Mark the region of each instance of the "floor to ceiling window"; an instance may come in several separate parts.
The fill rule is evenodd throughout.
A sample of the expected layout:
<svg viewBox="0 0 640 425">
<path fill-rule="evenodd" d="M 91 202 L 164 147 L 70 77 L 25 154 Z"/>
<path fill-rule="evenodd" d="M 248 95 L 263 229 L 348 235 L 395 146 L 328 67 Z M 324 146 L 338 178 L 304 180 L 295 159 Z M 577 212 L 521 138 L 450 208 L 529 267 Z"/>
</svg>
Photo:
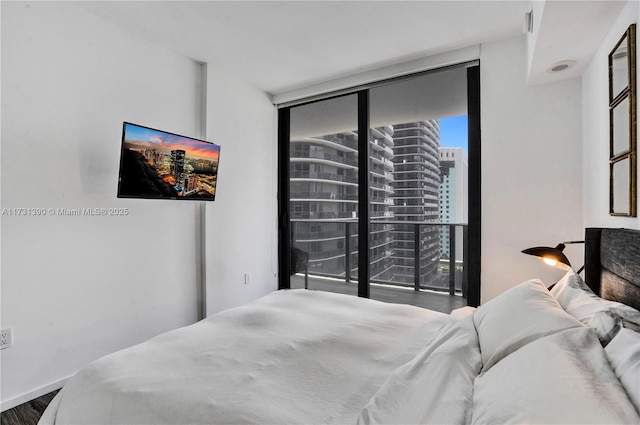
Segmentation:
<svg viewBox="0 0 640 425">
<path fill-rule="evenodd" d="M 351 294 L 394 302 L 405 302 L 435 308 L 445 311 L 467 304 L 477 305 L 479 298 L 479 215 L 472 213 L 469 221 L 469 208 L 479 207 L 479 167 L 469 167 L 470 159 L 479 155 L 479 100 L 477 67 L 461 66 L 374 86 L 355 93 L 279 109 L 280 288 L 305 287 Z"/>
<path fill-rule="evenodd" d="M 355 94 L 292 108 L 290 112 L 289 159 L 289 217 L 292 248 L 301 250 L 309 255 L 308 272 L 315 277 L 332 277 L 348 281 L 358 273 L 357 262 L 358 186 L 358 102 Z"/>
</svg>

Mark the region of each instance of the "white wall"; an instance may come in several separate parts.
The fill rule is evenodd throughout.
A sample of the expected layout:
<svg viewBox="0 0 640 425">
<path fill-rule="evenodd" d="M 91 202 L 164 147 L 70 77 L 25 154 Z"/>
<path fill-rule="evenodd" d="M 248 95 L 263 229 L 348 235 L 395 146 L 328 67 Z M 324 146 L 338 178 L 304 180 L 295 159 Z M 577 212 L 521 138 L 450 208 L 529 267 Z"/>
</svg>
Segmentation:
<svg viewBox="0 0 640 425">
<path fill-rule="evenodd" d="M 526 40 L 524 36 L 501 42 L 482 44 L 481 51 L 482 209 L 482 226 L 481 299 L 485 302 L 520 282 L 533 277 L 539 277 L 549 285 L 562 276 L 562 272 L 545 266 L 533 257 L 522 254 L 521 250 L 532 246 L 553 245 L 565 240 L 583 239 L 582 210 L 582 163 L 581 88 L 579 79 L 530 87 L 526 86 Z M 582 247 L 570 246 L 565 252 L 578 268 L 582 263 Z"/>
<path fill-rule="evenodd" d="M 207 130 L 208 138 L 221 145 L 220 162 L 216 202 L 207 205 L 206 253 L 207 281 L 207 316 L 224 309 L 240 305 L 277 289 L 277 112 L 265 93 L 248 85 L 243 81 L 217 68 L 208 67 L 207 86 Z M 249 273 L 251 279 L 249 285 L 244 283 L 244 273 Z"/>
<path fill-rule="evenodd" d="M 192 323 L 197 319 L 197 293 L 195 268 L 195 204 L 184 202 L 116 199 L 116 191 L 122 121 L 126 120 L 187 135 L 195 135 L 197 128 L 200 68 L 192 61 L 130 35 L 68 2 L 2 3 L 2 208 L 129 208 L 128 216 L 2 216 L 2 299 L 1 326 L 14 328 L 14 346 L 1 351 L 1 397 L 3 410 L 59 386 L 59 382 L 99 356 L 139 342 L 164 331 Z M 225 167 L 232 168 L 230 154 Z"/>
<path fill-rule="evenodd" d="M 127 217 L 55 216 L 34 217 L 2 216 L 2 295 L 1 328 L 13 327 L 14 346 L 0 352 L 2 377 L 1 398 L 3 410 L 59 387 L 65 379 L 87 363 L 103 355 L 197 320 L 198 288 L 196 282 L 199 205 L 187 202 L 116 199 L 116 192 L 122 120 L 188 135 L 198 136 L 205 125 L 207 139 L 222 145 L 217 200 L 206 204 L 206 257 L 207 315 L 246 302 L 277 289 L 276 112 L 266 94 L 209 65 L 206 92 L 202 86 L 202 68 L 190 60 L 127 33 L 71 3 L 26 3 L 2 2 L 2 208 L 129 208 Z M 251 274 L 251 283 L 244 285 L 244 273 Z"/>
<path fill-rule="evenodd" d="M 630 24 L 639 22 L 639 3 L 635 1 L 629 1 L 595 54 L 591 62 L 582 77 L 582 93 L 584 149 L 583 168 L 583 189 L 584 193 L 583 206 L 585 227 L 622 227 L 640 229 L 640 218 L 613 217 L 609 215 L 609 123 L 608 100 L 608 56 L 613 47 L 622 36 Z"/>
</svg>

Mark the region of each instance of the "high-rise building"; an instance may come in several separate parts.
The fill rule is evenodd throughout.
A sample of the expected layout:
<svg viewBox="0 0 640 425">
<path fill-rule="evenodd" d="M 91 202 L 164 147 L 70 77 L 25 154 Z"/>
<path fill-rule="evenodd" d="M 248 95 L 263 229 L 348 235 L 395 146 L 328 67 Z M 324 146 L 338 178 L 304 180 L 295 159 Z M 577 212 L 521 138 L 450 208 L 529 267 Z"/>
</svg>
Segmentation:
<svg viewBox="0 0 640 425">
<path fill-rule="evenodd" d="M 160 167 L 161 156 L 160 152 L 156 149 L 145 149 L 144 152 L 144 156 L 148 163 L 153 166 L 158 167 Z"/>
<path fill-rule="evenodd" d="M 393 209 L 394 220 L 411 222 L 415 224 L 396 224 L 393 232 L 394 248 L 394 280 L 404 283 L 411 283 L 415 282 L 416 222 L 437 222 L 439 218 L 438 196 L 440 184 L 440 172 L 438 152 L 440 146 L 439 127 L 437 120 L 427 120 L 418 122 L 394 125 L 393 174 Z M 421 282 L 425 283 L 437 273 L 439 260 L 439 227 L 421 225 L 419 229 L 420 258 L 419 273 Z"/>
<path fill-rule="evenodd" d="M 193 174 L 187 177 L 185 183 L 185 193 L 189 193 L 196 192 L 198 189 L 198 176 Z"/>
<path fill-rule="evenodd" d="M 171 150 L 171 172 L 174 177 L 176 182 L 175 187 L 181 189 L 184 184 L 185 174 L 184 168 L 185 164 L 185 156 L 186 152 L 183 150 Z"/>
<path fill-rule="evenodd" d="M 350 253 L 349 259 L 350 277 L 357 277 L 358 256 L 357 251 L 358 172 L 357 133 L 353 131 L 337 134 L 291 139 L 290 156 L 290 212 L 296 245 L 310 254 L 309 271 L 319 275 L 346 276 L 347 260 L 345 255 L 347 243 L 346 235 L 350 234 L 348 241 Z M 389 194 L 391 194 L 393 143 L 391 126 L 372 130 L 373 138 L 371 142 L 371 218 L 376 219 L 391 218 Z M 372 225 L 370 261 L 372 278 L 381 277 L 391 266 L 391 238 L 388 225 Z M 352 223 L 344 223 L 345 219 L 353 219 Z"/>
<path fill-rule="evenodd" d="M 358 178 L 357 173 L 357 135 L 352 132 L 333 135 L 325 135 L 291 140 L 290 151 L 290 214 L 293 230 L 293 238 L 297 246 L 309 253 L 310 260 L 309 265 L 310 272 L 320 275 L 345 276 L 345 224 L 335 220 L 355 218 L 357 213 Z"/>
<path fill-rule="evenodd" d="M 372 280 L 387 281 L 392 281 L 394 274 L 394 263 L 393 236 L 394 224 L 376 222 L 394 220 L 392 196 L 394 192 L 393 185 L 394 130 L 391 125 L 378 128 L 371 129 L 370 166 L 370 215 L 371 219 L 370 232 L 370 275 Z"/>
<path fill-rule="evenodd" d="M 466 223 L 468 219 L 467 193 L 468 189 L 468 160 L 463 148 L 458 147 L 452 148 L 446 148 L 442 147 L 439 149 L 440 165 L 440 170 L 442 177 L 442 183 L 440 187 L 440 221 L 451 223 Z M 443 226 L 440 231 L 440 250 L 442 258 L 449 258 L 449 242 L 450 234 L 448 227 Z M 456 229 L 456 258 L 462 260 L 463 237 L 462 229 Z"/>
</svg>

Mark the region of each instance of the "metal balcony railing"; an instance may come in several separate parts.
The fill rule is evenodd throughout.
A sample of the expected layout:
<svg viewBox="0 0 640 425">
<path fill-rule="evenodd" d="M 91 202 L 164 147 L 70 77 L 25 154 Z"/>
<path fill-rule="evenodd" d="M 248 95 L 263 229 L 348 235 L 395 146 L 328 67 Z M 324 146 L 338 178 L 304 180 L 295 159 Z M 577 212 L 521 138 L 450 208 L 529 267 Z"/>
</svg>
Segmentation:
<svg viewBox="0 0 640 425">
<path fill-rule="evenodd" d="M 402 281 L 371 278 L 371 282 L 404 287 L 410 286 L 415 290 L 433 290 L 466 296 L 467 286 L 466 270 L 467 254 L 467 223 L 452 223 L 390 220 L 382 218 L 371 222 L 373 248 L 388 244 L 394 248 L 371 257 L 372 261 L 384 258 L 393 264 L 384 264 L 385 277 L 389 275 L 388 270 L 390 266 L 395 268 L 395 274 Z M 291 245 L 309 252 L 310 264 L 316 262 L 317 267 L 310 267 L 308 274 L 343 279 L 348 282 L 357 277 L 357 219 L 348 219 L 333 217 L 332 221 L 317 220 L 317 216 L 310 219 L 291 219 Z M 322 261 L 341 259 L 344 264 L 343 270 L 337 273 L 335 263 L 323 270 Z M 462 231 L 462 259 L 457 259 L 458 237 Z M 313 224 L 317 230 L 313 232 L 306 227 L 304 231 L 298 231 L 299 223 Z M 442 242 L 448 246 L 448 256 L 441 254 Z M 324 231 L 322 223 L 333 225 L 330 231 Z M 435 273 L 439 284 L 434 284 L 434 279 L 427 278 Z M 377 234 L 383 230 L 390 235 Z M 384 274 L 371 272 L 373 276 Z M 342 230 L 336 226 L 341 224 Z M 413 282 L 409 282 L 413 274 Z M 402 233 L 394 232 L 399 229 Z"/>
</svg>

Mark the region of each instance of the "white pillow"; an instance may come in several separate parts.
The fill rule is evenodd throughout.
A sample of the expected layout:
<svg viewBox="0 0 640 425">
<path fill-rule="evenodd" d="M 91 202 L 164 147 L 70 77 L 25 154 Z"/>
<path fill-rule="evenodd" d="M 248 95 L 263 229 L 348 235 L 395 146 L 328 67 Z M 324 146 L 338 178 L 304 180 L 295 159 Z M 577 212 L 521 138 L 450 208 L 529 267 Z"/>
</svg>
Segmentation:
<svg viewBox="0 0 640 425">
<path fill-rule="evenodd" d="M 640 330 L 640 312 L 627 305 L 617 302 L 602 299 L 591 291 L 579 275 L 571 270 L 551 289 L 551 293 L 563 308 L 567 312 L 587 326 L 594 328 L 603 346 L 607 345 L 612 338 L 617 334 L 621 326 L 628 327 L 635 330 Z"/>
<path fill-rule="evenodd" d="M 537 279 L 533 279 L 520 284 L 479 307 L 474 314 L 474 322 L 478 335 L 483 364 L 483 371 L 489 370 L 495 363 L 528 343 L 537 339 L 563 330 L 583 326 L 579 322 L 565 312 L 555 300 L 541 281 Z"/>
<path fill-rule="evenodd" d="M 476 332 L 473 325 L 472 314 L 469 309 L 453 311 L 431 342 L 414 359 L 398 368 L 369 401 L 358 418 L 357 425 L 386 424 L 430 424 L 465 423 L 472 404 L 473 383 L 481 368 L 481 361 Z"/>
<path fill-rule="evenodd" d="M 640 412 L 640 334 L 629 329 L 623 328 L 610 342 L 605 348 L 605 352 L 613 370 L 626 391 L 629 398 L 635 406 L 638 412 Z"/>
<path fill-rule="evenodd" d="M 474 382 L 474 397 L 472 419 L 471 423 L 488 424 L 585 424 L 589 423 L 606 424 L 623 424 L 640 423 L 640 417 L 609 365 L 602 347 L 591 329 L 584 327 L 567 330 L 539 339 L 523 347 L 498 363 L 487 372 L 480 375 Z"/>
</svg>

